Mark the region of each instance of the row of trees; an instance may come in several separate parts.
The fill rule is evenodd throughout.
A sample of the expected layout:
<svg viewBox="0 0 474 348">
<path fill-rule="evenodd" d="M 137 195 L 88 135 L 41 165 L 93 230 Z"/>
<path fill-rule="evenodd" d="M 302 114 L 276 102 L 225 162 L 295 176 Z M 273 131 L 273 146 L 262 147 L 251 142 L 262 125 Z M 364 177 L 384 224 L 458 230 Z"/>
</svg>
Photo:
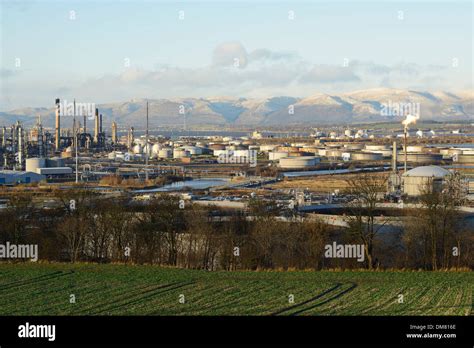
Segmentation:
<svg viewBox="0 0 474 348">
<path fill-rule="evenodd" d="M 38 209 L 30 195 L 17 195 L 12 197 L 8 208 L 0 211 L 0 243 L 29 244 L 39 244 L 39 259 L 76 262 L 80 261 L 99 262 L 126 262 L 164 265 L 212 270 L 221 269 L 231 270 L 235 269 L 308 268 L 318 269 L 322 267 L 323 256 L 321 252 L 328 241 L 329 227 L 318 221 L 305 220 L 281 223 L 273 212 L 259 206 L 254 209 L 262 215 L 250 217 L 243 213 L 223 214 L 212 208 L 205 208 L 189 205 L 181 209 L 182 203 L 176 197 L 164 196 L 148 201 L 144 204 L 132 204 L 126 200 L 102 198 L 88 191 L 59 191 L 54 195 L 59 207 L 48 209 Z"/>
<path fill-rule="evenodd" d="M 330 226 L 310 216 L 297 216 L 283 212 L 275 203 L 253 200 L 247 212 L 232 212 L 183 203 L 176 197 L 163 195 L 140 204 L 126 199 L 107 199 L 88 190 L 59 190 L 53 193 L 52 199 L 57 205 L 44 209 L 34 195 L 23 193 L 10 196 L 8 208 L 0 210 L 0 243 L 38 244 L 40 259 L 56 261 L 122 262 L 163 265 L 210 270 L 261 269 L 319 269 L 332 267 L 357 268 L 364 267 L 371 269 L 380 267 L 437 269 L 455 267 L 473 267 L 474 235 L 468 226 L 463 226 L 458 208 L 463 202 L 456 176 L 448 179 L 442 191 L 426 190 L 420 199 L 421 207 L 410 211 L 400 222 L 400 232 L 381 233 L 387 218 L 380 222 L 380 210 L 376 207 L 385 189 L 385 178 L 363 175 L 348 182 L 348 195 L 355 198 L 347 204 L 345 218 L 348 228 Z M 364 264 L 353 259 L 324 257 L 325 247 L 333 242 L 364 245 Z"/>
</svg>

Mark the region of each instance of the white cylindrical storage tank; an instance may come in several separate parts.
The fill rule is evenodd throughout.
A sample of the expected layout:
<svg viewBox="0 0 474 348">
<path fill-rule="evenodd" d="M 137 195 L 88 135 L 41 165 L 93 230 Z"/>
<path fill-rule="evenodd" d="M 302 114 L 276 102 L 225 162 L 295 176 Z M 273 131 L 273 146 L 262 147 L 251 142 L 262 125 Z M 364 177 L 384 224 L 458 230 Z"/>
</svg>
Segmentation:
<svg viewBox="0 0 474 348">
<path fill-rule="evenodd" d="M 158 155 L 159 158 L 171 158 L 173 155 L 173 150 L 170 148 L 163 148 L 159 150 Z"/>
<path fill-rule="evenodd" d="M 185 149 L 177 148 L 173 150 L 173 158 L 177 159 L 181 158 L 190 157 L 190 155 L 189 151 L 183 150 Z"/>
<path fill-rule="evenodd" d="M 148 154 L 148 156 L 150 156 L 152 152 L 152 148 L 151 144 L 146 144 L 148 145 L 144 145 L 142 149 L 143 154 Z"/>
<path fill-rule="evenodd" d="M 423 152 L 424 148 L 425 148 L 424 146 L 414 145 L 408 145 L 407 148 L 407 152 L 410 153 L 419 153 Z"/>
<path fill-rule="evenodd" d="M 410 162 L 420 164 L 427 164 L 438 163 L 442 161 L 443 157 L 444 156 L 440 154 L 420 153 L 408 153 L 407 156 L 407 162 Z M 404 155 L 402 155 L 400 160 L 404 160 Z"/>
<path fill-rule="evenodd" d="M 28 158 L 25 160 L 26 164 L 26 168 L 25 168 L 27 172 L 37 172 L 37 169 L 46 167 L 46 159 L 44 158 Z"/>
<path fill-rule="evenodd" d="M 382 160 L 383 158 L 382 154 L 373 152 L 352 152 L 350 157 L 351 161 L 371 161 Z"/>
<path fill-rule="evenodd" d="M 361 143 L 346 143 L 348 144 L 344 144 L 344 148 L 350 150 L 360 150 L 364 148 L 365 146 L 365 144 Z"/>
<path fill-rule="evenodd" d="M 183 149 L 186 151 L 188 151 L 190 155 L 201 155 L 202 153 L 202 149 L 198 147 L 194 146 L 183 146 Z"/>
<path fill-rule="evenodd" d="M 160 152 L 159 151 L 161 148 L 160 144 L 157 143 L 153 145 L 152 148 L 152 154 L 156 155 Z"/>
<path fill-rule="evenodd" d="M 133 153 L 137 154 L 142 153 L 142 145 L 140 144 L 138 144 L 134 146 L 133 149 Z"/>
<path fill-rule="evenodd" d="M 377 150 L 371 151 L 367 150 L 362 152 L 366 153 L 370 153 L 379 154 L 383 156 L 384 157 L 391 157 L 392 155 L 392 150 L 388 149 L 386 150 Z"/>
<path fill-rule="evenodd" d="M 313 156 L 302 156 L 298 157 L 289 157 L 281 158 L 279 161 L 279 165 L 281 168 L 290 169 L 297 169 L 315 166 L 321 160 L 317 157 Z"/>
<path fill-rule="evenodd" d="M 474 164 L 474 154 L 464 154 L 460 155 L 457 155 L 457 163 L 465 163 Z"/>
<path fill-rule="evenodd" d="M 384 150 L 389 149 L 389 146 L 387 145 L 365 145 L 365 149 L 371 151 Z"/>
<path fill-rule="evenodd" d="M 145 144 L 146 139 L 144 138 L 135 138 L 134 141 L 135 144 L 138 144 L 142 146 L 142 148 Z"/>
<path fill-rule="evenodd" d="M 331 149 L 326 151 L 326 157 L 337 158 L 341 158 L 342 156 L 342 151 L 340 150 L 333 150 Z"/>
</svg>

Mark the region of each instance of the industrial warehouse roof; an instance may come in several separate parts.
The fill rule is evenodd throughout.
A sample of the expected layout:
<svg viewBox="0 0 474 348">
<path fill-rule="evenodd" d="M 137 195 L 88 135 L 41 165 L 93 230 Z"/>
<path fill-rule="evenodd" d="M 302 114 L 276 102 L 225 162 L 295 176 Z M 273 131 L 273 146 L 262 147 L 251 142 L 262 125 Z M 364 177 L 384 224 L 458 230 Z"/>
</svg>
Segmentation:
<svg viewBox="0 0 474 348">
<path fill-rule="evenodd" d="M 450 174 L 451 173 L 447 170 L 441 167 L 437 166 L 421 166 L 410 170 L 406 172 L 403 176 L 418 177 L 443 177 Z"/>
</svg>

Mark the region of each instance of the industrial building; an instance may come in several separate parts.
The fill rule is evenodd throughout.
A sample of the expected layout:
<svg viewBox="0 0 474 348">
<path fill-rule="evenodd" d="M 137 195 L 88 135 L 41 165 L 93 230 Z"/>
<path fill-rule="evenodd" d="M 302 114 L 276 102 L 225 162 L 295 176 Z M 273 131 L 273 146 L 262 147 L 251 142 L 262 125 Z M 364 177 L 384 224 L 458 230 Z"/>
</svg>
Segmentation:
<svg viewBox="0 0 474 348">
<path fill-rule="evenodd" d="M 73 170 L 71 167 L 65 166 L 64 159 L 59 157 L 54 157 L 52 158 L 30 158 L 26 159 L 26 171 L 29 172 L 46 175 L 65 175 L 72 174 Z"/>
<path fill-rule="evenodd" d="M 26 171 L 3 170 L 4 171 L 0 171 L 0 185 L 5 185 L 26 184 L 39 182 L 45 179 L 45 176 L 40 174 Z"/>
<path fill-rule="evenodd" d="M 443 182 L 447 176 L 451 175 L 451 172 L 445 169 L 438 166 L 421 166 L 413 169 L 409 170 L 402 175 L 403 192 L 409 196 L 417 196 L 421 195 L 428 190 L 431 191 L 438 191 L 442 189 Z"/>
</svg>

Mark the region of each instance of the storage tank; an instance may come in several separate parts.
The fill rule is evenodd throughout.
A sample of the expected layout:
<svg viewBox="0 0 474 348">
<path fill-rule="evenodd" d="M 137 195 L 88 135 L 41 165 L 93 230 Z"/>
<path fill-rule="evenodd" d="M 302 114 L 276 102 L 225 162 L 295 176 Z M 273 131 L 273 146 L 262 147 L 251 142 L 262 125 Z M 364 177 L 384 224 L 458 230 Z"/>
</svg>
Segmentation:
<svg viewBox="0 0 474 348">
<path fill-rule="evenodd" d="M 379 154 L 386 158 L 391 157 L 392 155 L 392 150 L 390 149 L 386 149 L 388 150 L 372 150 L 374 151 L 366 150 L 362 152 L 367 153 Z"/>
<path fill-rule="evenodd" d="M 152 153 L 153 155 L 157 155 L 158 154 L 161 147 L 161 145 L 157 143 L 153 145 L 152 148 Z"/>
<path fill-rule="evenodd" d="M 361 143 L 346 143 L 348 144 L 344 144 L 344 148 L 348 150 L 362 150 L 365 146 L 365 144 Z"/>
<path fill-rule="evenodd" d="M 133 153 L 137 154 L 142 153 L 142 145 L 140 144 L 138 144 L 134 146 L 133 149 Z"/>
<path fill-rule="evenodd" d="M 403 187 L 403 191 L 408 195 L 413 196 L 417 196 L 422 194 L 428 190 L 438 191 L 442 189 L 442 185 L 444 180 L 450 173 L 449 171 L 443 168 L 435 166 L 422 166 L 414 168 L 408 171 L 402 175 Z"/>
<path fill-rule="evenodd" d="M 333 149 L 335 150 L 330 149 L 332 150 L 326 150 L 326 157 L 331 158 L 341 158 L 342 156 L 342 151 Z"/>
<path fill-rule="evenodd" d="M 183 146 L 183 149 L 186 151 L 188 151 L 190 155 L 201 155 L 202 153 L 202 149 L 198 147 L 194 146 Z"/>
<path fill-rule="evenodd" d="M 457 155 L 457 163 L 468 164 L 474 164 L 474 154 L 464 154 L 460 155 Z"/>
<path fill-rule="evenodd" d="M 367 145 L 369 144 L 365 145 L 365 149 L 370 151 L 385 150 L 389 149 L 389 146 L 387 145 Z"/>
<path fill-rule="evenodd" d="M 175 148 L 173 152 L 173 158 L 176 159 L 183 158 L 191 156 L 190 155 L 189 151 L 183 150 L 185 149 Z"/>
<path fill-rule="evenodd" d="M 25 168 L 27 172 L 32 172 L 37 173 L 37 169 L 44 168 L 46 167 L 46 159 L 44 158 L 28 158 L 25 160 L 26 164 L 26 168 Z"/>
<path fill-rule="evenodd" d="M 279 165 L 281 168 L 288 169 L 298 169 L 310 167 L 315 166 L 320 160 L 320 158 L 313 156 L 302 156 L 300 157 L 291 157 L 281 158 L 279 161 Z"/>
<path fill-rule="evenodd" d="M 223 144 L 210 144 L 209 147 L 209 149 L 214 150 L 225 150 L 225 147 L 227 147 Z"/>
<path fill-rule="evenodd" d="M 383 159 L 383 155 L 379 153 L 371 152 L 352 152 L 350 157 L 351 161 L 378 161 Z"/>
<path fill-rule="evenodd" d="M 421 153 L 408 153 L 407 156 L 407 162 L 412 162 L 422 164 L 432 164 L 441 162 L 443 159 L 443 155 L 439 154 Z"/>
<path fill-rule="evenodd" d="M 309 155 L 304 153 L 304 152 L 290 152 L 288 155 L 288 157 L 302 157 L 306 155 Z"/>
<path fill-rule="evenodd" d="M 410 153 L 419 153 L 423 152 L 425 148 L 424 146 L 414 145 L 408 145 L 407 148 L 407 152 Z"/>
<path fill-rule="evenodd" d="M 169 148 L 163 148 L 159 150 L 158 154 L 158 158 L 163 158 L 167 159 L 172 157 L 173 155 L 173 149 Z"/>
</svg>

